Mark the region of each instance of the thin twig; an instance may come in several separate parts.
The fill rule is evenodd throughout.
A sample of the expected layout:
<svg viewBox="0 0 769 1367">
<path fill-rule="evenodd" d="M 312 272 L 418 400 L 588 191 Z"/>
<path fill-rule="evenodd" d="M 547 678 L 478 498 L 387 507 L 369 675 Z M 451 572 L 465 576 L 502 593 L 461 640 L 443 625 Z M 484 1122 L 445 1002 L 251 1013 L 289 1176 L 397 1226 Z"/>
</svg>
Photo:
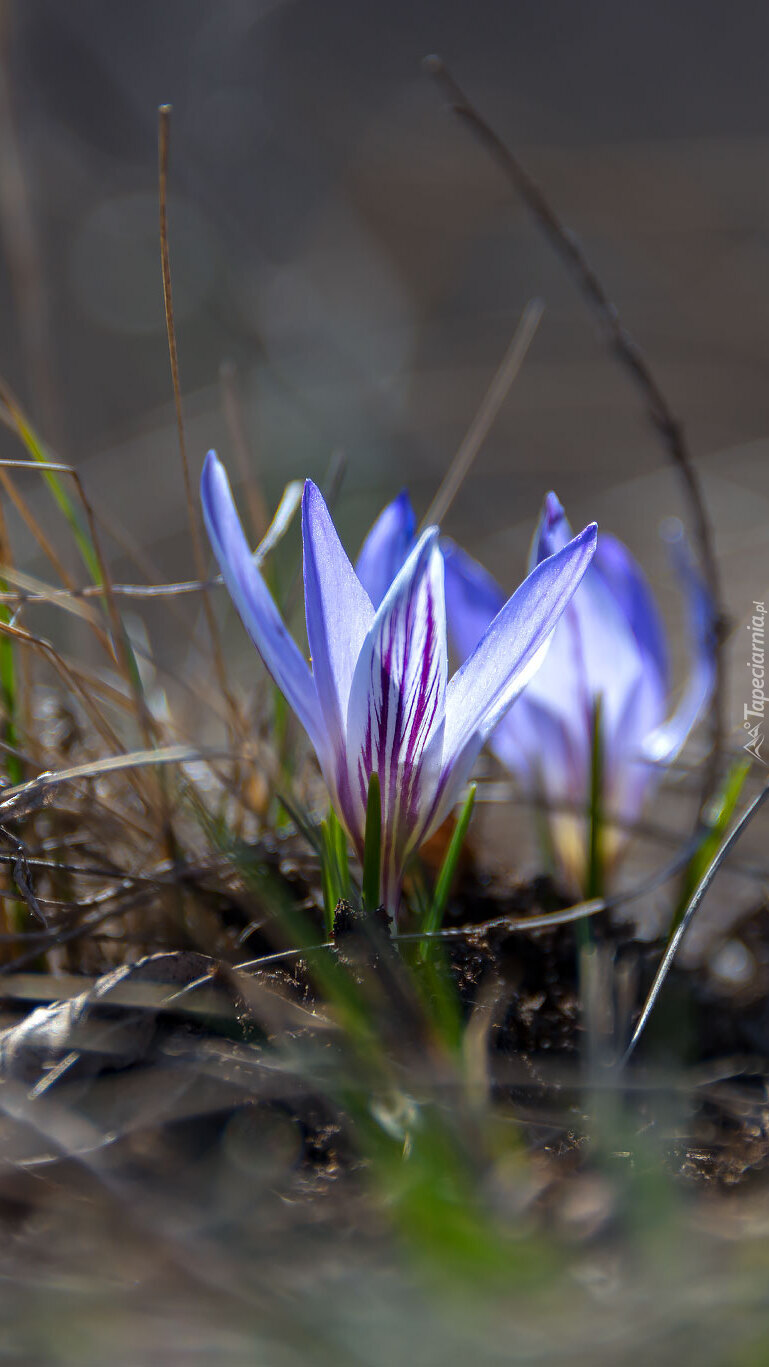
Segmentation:
<svg viewBox="0 0 769 1367">
<path fill-rule="evenodd" d="M 0 230 L 18 321 L 24 373 L 28 376 L 36 408 L 42 415 L 48 439 L 60 436 L 62 415 L 53 359 L 51 313 L 44 274 L 40 238 L 33 210 L 33 200 L 24 166 L 15 112 L 12 84 L 13 62 L 11 25 L 14 21 L 12 6 L 0 6 Z"/>
<path fill-rule="evenodd" d="M 224 361 L 220 367 L 220 380 L 223 410 L 232 445 L 238 461 L 240 475 L 243 482 L 252 531 L 257 542 L 265 535 L 270 520 L 265 499 L 259 483 L 255 476 L 246 432 L 241 395 L 238 380 L 238 369 L 233 361 Z"/>
<path fill-rule="evenodd" d="M 689 506 L 701 567 L 713 607 L 716 674 L 710 714 L 711 749 L 704 769 L 702 803 L 703 808 L 717 786 L 725 726 L 725 672 L 722 646 L 727 627 L 712 529 L 700 481 L 680 420 L 675 416 L 649 364 L 623 324 L 619 314 L 574 234 L 559 218 L 536 181 L 470 101 L 439 56 L 425 58 L 425 69 L 436 80 L 455 114 L 467 125 L 513 186 L 581 290 L 611 350 L 638 389 L 655 430 L 660 434 L 667 454 L 680 477 Z"/>
<path fill-rule="evenodd" d="M 203 582 L 206 578 L 206 565 L 195 502 L 186 445 L 172 295 L 167 214 L 167 191 L 171 105 L 162 105 L 159 109 L 159 212 L 162 279 L 170 363 L 180 452 L 193 554 L 198 578 Z M 203 605 L 213 649 L 215 667 L 220 688 L 230 710 L 230 721 L 237 735 L 237 710 L 229 690 L 220 639 L 215 617 L 208 593 L 204 592 Z"/>
<path fill-rule="evenodd" d="M 512 340 L 471 424 L 423 520 L 423 525 L 439 524 L 443 521 L 484 442 L 522 366 L 544 311 L 544 303 L 536 299 L 529 302 L 524 310 Z"/>
</svg>

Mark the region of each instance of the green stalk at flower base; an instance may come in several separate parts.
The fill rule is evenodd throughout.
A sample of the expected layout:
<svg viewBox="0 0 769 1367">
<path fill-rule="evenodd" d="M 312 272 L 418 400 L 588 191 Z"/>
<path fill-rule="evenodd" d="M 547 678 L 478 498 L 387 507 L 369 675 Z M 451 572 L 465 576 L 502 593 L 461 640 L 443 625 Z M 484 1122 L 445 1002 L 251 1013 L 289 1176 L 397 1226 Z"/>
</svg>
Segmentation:
<svg viewBox="0 0 769 1367">
<path fill-rule="evenodd" d="M 364 846 L 362 888 L 363 908 L 373 912 L 380 904 L 381 860 L 381 797 L 378 773 L 372 773 L 369 783 L 367 801 Z"/>
<path fill-rule="evenodd" d="M 436 884 L 434 893 L 422 929 L 428 933 L 434 933 L 440 929 L 444 917 L 450 891 L 471 818 L 478 785 L 474 783 L 470 787 L 443 861 Z M 420 956 L 424 962 L 428 957 L 430 950 L 430 940 L 425 940 L 420 947 Z"/>
</svg>

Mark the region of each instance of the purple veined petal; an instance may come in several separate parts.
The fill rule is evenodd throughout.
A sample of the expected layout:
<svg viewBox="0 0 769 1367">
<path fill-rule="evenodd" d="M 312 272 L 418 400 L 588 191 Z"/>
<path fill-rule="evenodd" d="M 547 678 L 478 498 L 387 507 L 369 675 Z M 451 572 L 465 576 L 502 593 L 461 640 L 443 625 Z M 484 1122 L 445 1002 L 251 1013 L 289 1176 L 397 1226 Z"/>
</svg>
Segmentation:
<svg viewBox="0 0 769 1367">
<path fill-rule="evenodd" d="M 444 538 L 441 543 L 445 567 L 445 583 L 446 609 L 449 633 L 459 658 L 462 662 L 471 655 L 484 633 L 504 605 L 505 599 L 503 592 L 489 573 L 453 542 Z"/>
<path fill-rule="evenodd" d="M 226 472 L 212 450 L 206 458 L 201 479 L 201 497 L 205 522 L 212 548 L 225 582 L 245 627 L 273 678 L 306 730 L 320 758 L 326 753 L 327 737 L 312 676 L 308 665 L 286 628 L 264 580 L 255 565 L 238 517 Z"/>
<path fill-rule="evenodd" d="M 667 693 L 669 685 L 669 662 L 667 645 L 663 623 L 649 583 L 639 564 L 622 543 L 609 534 L 601 532 L 591 570 L 602 579 L 617 601 L 633 632 L 644 656 L 658 672 L 662 691 Z"/>
<path fill-rule="evenodd" d="M 451 680 L 446 691 L 446 718 L 441 794 L 428 829 L 435 829 L 452 805 L 487 737 L 541 664 L 552 632 L 580 583 L 594 553 L 597 531 L 593 523 L 562 549 L 539 564 L 500 611 L 469 658 Z"/>
<path fill-rule="evenodd" d="M 361 847 L 368 782 L 373 771 L 379 775 L 382 809 L 382 884 L 387 906 L 395 910 L 405 856 L 419 841 L 440 774 L 447 672 L 447 654 L 442 556 L 437 546 L 437 527 L 424 532 L 383 600 L 360 654 L 351 690 L 347 721 L 349 794 L 348 824 Z"/>
<path fill-rule="evenodd" d="M 374 619 L 374 609 L 343 548 L 320 490 L 312 481 L 306 480 L 302 503 L 302 525 L 306 622 L 315 687 L 327 734 L 337 755 L 343 753 L 347 711 L 353 675 L 361 648 Z"/>
<path fill-rule="evenodd" d="M 693 562 L 684 534 L 680 529 L 676 536 L 671 538 L 670 547 L 674 565 L 683 585 L 690 627 L 691 649 L 690 673 L 682 698 L 672 717 L 649 733 L 643 747 L 646 759 L 654 763 L 669 763 L 676 757 L 712 695 L 716 672 L 715 617 L 712 601 L 708 590 Z"/>
<path fill-rule="evenodd" d="M 355 570 L 375 609 L 379 607 L 384 597 L 413 548 L 416 538 L 416 518 L 408 495 L 405 489 L 384 509 L 366 537 L 355 565 Z"/>
</svg>

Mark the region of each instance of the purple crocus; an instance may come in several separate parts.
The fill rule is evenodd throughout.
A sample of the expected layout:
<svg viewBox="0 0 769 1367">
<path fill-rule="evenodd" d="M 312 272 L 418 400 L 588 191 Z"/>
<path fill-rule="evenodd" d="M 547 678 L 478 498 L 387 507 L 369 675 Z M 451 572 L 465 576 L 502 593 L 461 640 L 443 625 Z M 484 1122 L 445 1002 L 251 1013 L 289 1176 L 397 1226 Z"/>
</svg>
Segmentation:
<svg viewBox="0 0 769 1367">
<path fill-rule="evenodd" d="M 396 912 L 405 862 L 453 808 L 483 743 L 538 666 L 556 622 L 580 582 L 595 549 L 596 529 L 591 526 L 536 568 L 486 625 L 464 665 L 448 679 L 443 557 L 438 546 L 438 528 L 428 528 L 414 541 L 413 515 L 404 496 L 386 509 L 365 542 L 357 574 L 342 546 L 321 493 L 312 481 L 305 482 L 302 511 L 306 624 L 312 669 L 289 634 L 253 559 L 239 521 L 224 468 L 212 451 L 204 466 L 201 489 L 206 526 L 221 572 L 244 624 L 272 676 L 309 734 L 334 805 L 360 858 L 363 854 L 366 806 L 370 776 L 377 772 L 381 789 L 382 893 L 387 908 Z"/>
<path fill-rule="evenodd" d="M 550 841 L 562 871 L 582 888 L 586 885 L 587 822 L 583 813 L 590 805 L 596 707 L 599 700 L 605 864 L 616 858 L 626 825 L 638 819 L 646 795 L 664 768 L 678 753 L 712 693 L 714 670 L 711 603 L 682 541 L 674 547 L 676 567 L 687 594 L 693 661 L 689 680 L 679 705 L 668 721 L 670 674 L 664 629 L 649 585 L 637 562 L 617 539 L 601 532 L 592 564 L 554 631 L 550 649 L 542 667 L 490 738 L 491 751 L 516 775 L 529 795 L 547 801 Z M 447 613 L 451 635 L 461 659 L 469 657 L 505 597 L 490 575 L 451 543 L 445 543 Z M 547 497 L 532 549 L 532 564 L 543 565 L 566 544 L 572 534 L 560 503 L 552 492 Z"/>
</svg>

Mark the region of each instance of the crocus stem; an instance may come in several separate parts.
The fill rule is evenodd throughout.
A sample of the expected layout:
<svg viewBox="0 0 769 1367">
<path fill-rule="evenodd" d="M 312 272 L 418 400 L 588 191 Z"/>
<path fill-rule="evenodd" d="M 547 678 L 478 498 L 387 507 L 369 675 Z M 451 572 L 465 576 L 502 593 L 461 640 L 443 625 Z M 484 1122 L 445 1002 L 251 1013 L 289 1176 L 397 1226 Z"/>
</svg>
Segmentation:
<svg viewBox="0 0 769 1367">
<path fill-rule="evenodd" d="M 369 783 L 367 801 L 364 846 L 362 887 L 363 904 L 365 909 L 371 911 L 376 909 L 380 902 L 381 859 L 381 803 L 379 778 L 377 773 L 372 773 Z"/>
<path fill-rule="evenodd" d="M 351 890 L 346 835 L 332 807 L 326 820 L 321 823 L 321 866 L 326 930 L 330 935 L 333 930 L 334 916 L 338 902 L 342 899 L 349 900 Z"/>
<path fill-rule="evenodd" d="M 603 820 L 603 751 L 601 717 L 602 709 L 602 700 L 600 694 L 594 701 L 591 732 L 592 739 L 590 781 L 587 868 L 585 895 L 588 900 L 603 897 L 604 881 Z M 587 921 L 582 926 L 583 932 L 588 933 Z"/>
<path fill-rule="evenodd" d="M 472 814 L 478 784 L 471 784 L 455 828 L 438 877 L 433 898 L 424 921 L 423 930 L 427 932 L 434 932 L 440 929 L 442 923 L 459 858 Z M 424 961 L 429 956 L 430 940 L 424 940 L 420 947 L 420 956 Z"/>
<path fill-rule="evenodd" d="M 349 901 L 351 890 L 347 840 L 345 830 L 332 808 L 329 819 L 329 824 L 334 838 L 337 868 L 339 881 L 340 895 Z"/>
</svg>

